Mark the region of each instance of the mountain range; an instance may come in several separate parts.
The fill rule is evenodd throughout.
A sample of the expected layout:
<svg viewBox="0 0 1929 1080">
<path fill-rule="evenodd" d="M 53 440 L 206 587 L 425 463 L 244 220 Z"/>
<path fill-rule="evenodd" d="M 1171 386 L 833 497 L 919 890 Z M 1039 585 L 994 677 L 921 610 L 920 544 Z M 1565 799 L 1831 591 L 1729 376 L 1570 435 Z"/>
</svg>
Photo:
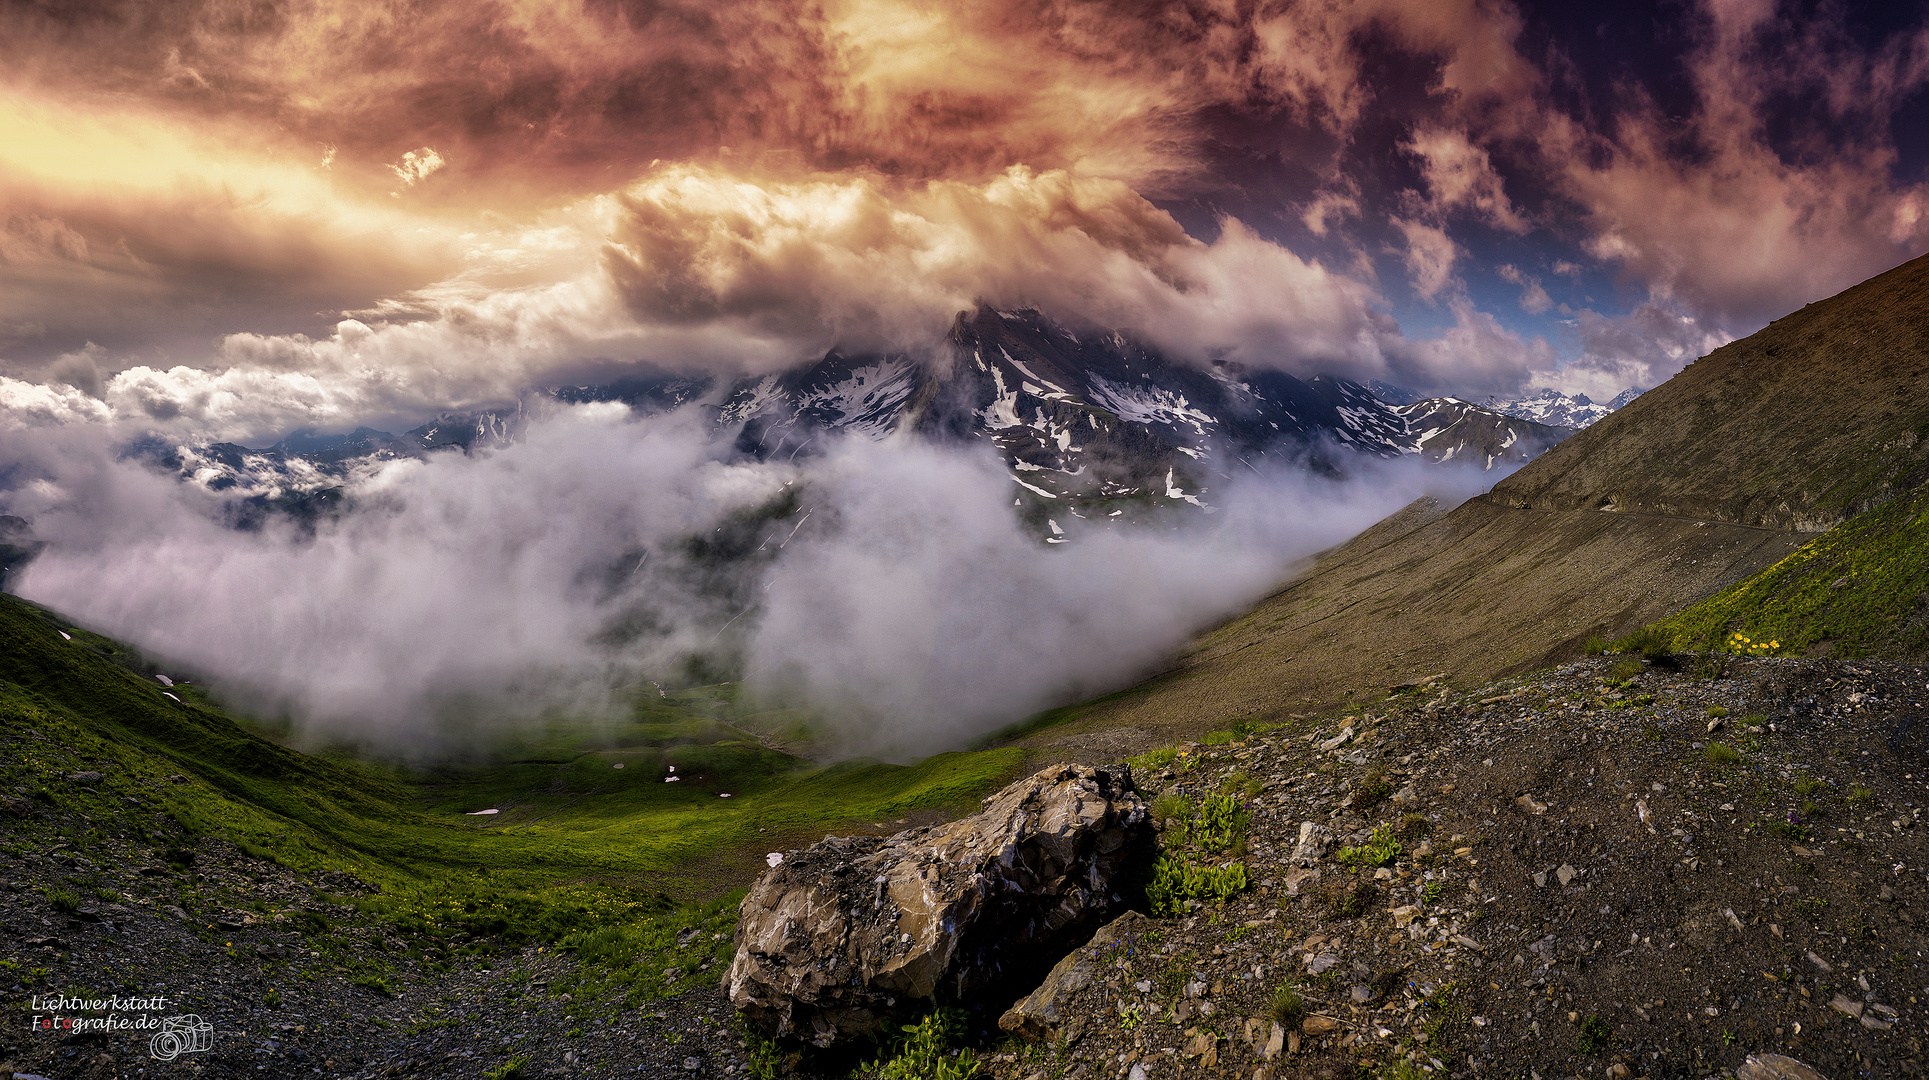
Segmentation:
<svg viewBox="0 0 1929 1080">
<path fill-rule="evenodd" d="M 1308 379 L 1221 361 L 1200 365 L 1177 361 L 1117 331 L 1077 333 L 1034 311 L 980 310 L 960 314 L 936 357 L 829 353 L 811 365 L 731 382 L 666 374 L 638 374 L 605 385 L 556 387 L 545 395 L 566 404 L 619 401 L 644 414 L 692 405 L 712 411 L 718 435 L 740 453 L 763 460 L 809 456 L 827 435 L 853 434 L 878 440 L 897 433 L 941 442 L 988 444 L 1005 463 L 1021 506 L 1063 505 L 1076 516 L 1122 516 L 1148 508 L 1206 506 L 1232 475 L 1270 460 L 1330 473 L 1343 471 L 1347 453 L 1494 468 L 1524 464 L 1578 429 L 1451 397 L 1428 397 L 1321 374 Z M 524 417 L 520 409 L 448 415 L 399 435 L 364 427 L 340 436 L 301 431 L 260 450 L 232 443 L 195 446 L 148 440 L 133 447 L 135 455 L 212 491 L 229 493 L 240 525 L 274 509 L 307 514 L 326 504 L 354 474 L 398 458 L 480 449 L 512 437 Z M 1604 409 L 1582 399 L 1561 399 L 1566 408 Z"/>
</svg>

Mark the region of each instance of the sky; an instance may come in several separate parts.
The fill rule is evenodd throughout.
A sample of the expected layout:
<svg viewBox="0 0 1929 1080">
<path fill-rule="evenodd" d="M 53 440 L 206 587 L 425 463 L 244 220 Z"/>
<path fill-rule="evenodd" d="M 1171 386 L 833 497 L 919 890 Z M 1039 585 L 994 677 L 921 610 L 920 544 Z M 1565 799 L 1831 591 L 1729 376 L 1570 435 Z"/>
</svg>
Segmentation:
<svg viewBox="0 0 1929 1080">
<path fill-rule="evenodd" d="M 842 348 L 924 351 L 971 305 L 1035 306 L 1064 321 L 1129 330 L 1177 356 L 1369 379 L 1470 396 L 1556 388 L 1601 397 L 1660 382 L 1700 354 L 1929 249 L 1929 17 L 1922 5 L 1734 0 L 1598 4 L 1055 0 L 684 2 L 381 0 L 11 0 L 0 7 L 0 424 L 16 429 L 78 424 L 261 444 L 293 429 L 407 425 L 444 410 L 500 405 L 533 386 L 611 377 L 639 365 L 732 373 L 774 370 Z"/>
</svg>

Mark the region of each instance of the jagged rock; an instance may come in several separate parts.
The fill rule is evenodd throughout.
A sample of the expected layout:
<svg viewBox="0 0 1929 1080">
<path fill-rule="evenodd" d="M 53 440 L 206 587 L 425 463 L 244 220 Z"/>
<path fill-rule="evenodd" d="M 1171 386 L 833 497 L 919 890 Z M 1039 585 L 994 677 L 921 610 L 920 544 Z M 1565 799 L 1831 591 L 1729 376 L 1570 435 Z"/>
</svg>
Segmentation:
<svg viewBox="0 0 1929 1080">
<path fill-rule="evenodd" d="M 1090 941 L 1059 961 L 1040 986 L 1005 1012 L 999 1020 L 999 1027 L 1032 1040 L 1055 1038 L 1063 1025 L 1075 1018 L 1068 1012 L 1072 997 L 1087 988 L 1104 965 L 1104 958 L 1122 942 L 1150 927 L 1151 921 L 1136 912 L 1129 911 L 1099 930 Z"/>
<path fill-rule="evenodd" d="M 1291 864 L 1303 867 L 1315 867 L 1331 839 L 1331 832 L 1325 827 L 1313 821 L 1303 821 L 1299 827 L 1298 838 L 1293 852 L 1289 860 Z"/>
<path fill-rule="evenodd" d="M 925 1000 L 978 998 L 1039 972 L 1111 918 L 1123 904 L 1118 878 L 1152 854 L 1151 820 L 1126 768 L 1054 765 L 989 796 L 982 812 L 949 824 L 910 830 L 890 837 L 831 838 L 789 856 L 758 878 L 743 902 L 725 988 L 733 1005 L 768 1035 L 797 1037 L 820 1047 L 863 1036 Z"/>
<path fill-rule="evenodd" d="M 1778 1054 L 1750 1055 L 1736 1071 L 1736 1080 L 1826 1080 L 1822 1073 L 1797 1060 Z"/>
</svg>

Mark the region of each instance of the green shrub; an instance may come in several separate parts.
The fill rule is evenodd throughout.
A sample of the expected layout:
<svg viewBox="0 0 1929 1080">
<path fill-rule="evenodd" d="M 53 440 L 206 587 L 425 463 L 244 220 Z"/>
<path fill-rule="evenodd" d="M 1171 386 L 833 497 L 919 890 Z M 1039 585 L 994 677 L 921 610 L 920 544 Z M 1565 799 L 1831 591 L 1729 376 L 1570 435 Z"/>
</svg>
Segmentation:
<svg viewBox="0 0 1929 1080">
<path fill-rule="evenodd" d="M 949 1048 L 964 1032 L 964 1013 L 951 1009 L 937 1009 L 916 1023 L 901 1026 L 903 1034 L 885 1055 L 860 1067 L 854 1075 L 865 1080 L 968 1080 L 978 1074 L 979 1067 L 971 1051 L 966 1049 L 953 1056 Z"/>
<path fill-rule="evenodd" d="M 1776 822 L 1770 825 L 1770 831 L 1784 838 L 1797 843 L 1808 843 L 1812 838 L 1812 832 L 1806 825 L 1794 822 Z"/>
<path fill-rule="evenodd" d="M 1225 793 L 1249 799 L 1258 796 L 1263 789 L 1263 785 L 1244 770 L 1239 770 L 1230 774 L 1221 782 L 1220 790 Z"/>
<path fill-rule="evenodd" d="M 46 890 L 46 896 L 49 902 L 56 910 L 69 915 L 74 914 L 79 908 L 81 901 L 77 893 L 70 889 L 62 887 L 55 887 Z"/>
<path fill-rule="evenodd" d="M 1146 887 L 1147 902 L 1154 917 L 1171 917 L 1183 913 L 1189 901 L 1225 900 L 1250 888 L 1250 881 L 1244 863 L 1234 862 L 1218 867 L 1200 865 L 1167 853 L 1154 864 L 1151 880 Z"/>
<path fill-rule="evenodd" d="M 1402 850 L 1391 826 L 1383 823 L 1373 833 L 1365 843 L 1357 847 L 1342 847 L 1336 857 L 1342 862 L 1361 867 L 1378 867 L 1387 865 L 1396 859 Z"/>
<path fill-rule="evenodd" d="M 1852 806 L 1865 807 L 1873 803 L 1874 799 L 1874 791 L 1861 783 L 1855 783 L 1851 787 L 1846 797 L 1847 802 Z"/>
<path fill-rule="evenodd" d="M 1238 797 L 1226 793 L 1205 798 L 1193 822 L 1192 837 L 1195 843 L 1208 852 L 1229 852 L 1243 841 L 1251 819 L 1250 812 Z"/>
<path fill-rule="evenodd" d="M 1722 706 L 1716 705 L 1707 707 L 1707 715 L 1711 718 L 1717 719 L 1726 718 L 1729 714 L 1729 710 Z"/>
<path fill-rule="evenodd" d="M 1792 786 L 1796 794 L 1805 797 L 1809 797 L 1826 790 L 1827 784 L 1811 775 L 1804 773 L 1796 778 Z"/>
<path fill-rule="evenodd" d="M 1585 656 L 1600 656 L 1608 650 L 1608 642 L 1602 635 L 1596 634 L 1587 638 L 1582 647 Z"/>
</svg>

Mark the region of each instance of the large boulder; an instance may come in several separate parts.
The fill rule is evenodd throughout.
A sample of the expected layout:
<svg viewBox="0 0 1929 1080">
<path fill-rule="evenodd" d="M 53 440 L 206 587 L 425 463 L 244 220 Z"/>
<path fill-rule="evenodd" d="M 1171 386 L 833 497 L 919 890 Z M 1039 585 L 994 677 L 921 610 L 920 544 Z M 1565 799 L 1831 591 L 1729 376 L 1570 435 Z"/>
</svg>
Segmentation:
<svg viewBox="0 0 1929 1080">
<path fill-rule="evenodd" d="M 962 1000 L 1021 990 L 1123 908 L 1124 874 L 1153 853 L 1150 817 L 1125 768 L 1055 765 L 986 798 L 982 812 L 949 824 L 910 830 L 885 838 L 832 838 L 790 855 L 758 879 L 742 902 L 734 957 L 724 983 L 731 1002 L 768 1035 L 796 1037 L 822 1047 L 863 1036 L 931 999 Z"/>
</svg>

